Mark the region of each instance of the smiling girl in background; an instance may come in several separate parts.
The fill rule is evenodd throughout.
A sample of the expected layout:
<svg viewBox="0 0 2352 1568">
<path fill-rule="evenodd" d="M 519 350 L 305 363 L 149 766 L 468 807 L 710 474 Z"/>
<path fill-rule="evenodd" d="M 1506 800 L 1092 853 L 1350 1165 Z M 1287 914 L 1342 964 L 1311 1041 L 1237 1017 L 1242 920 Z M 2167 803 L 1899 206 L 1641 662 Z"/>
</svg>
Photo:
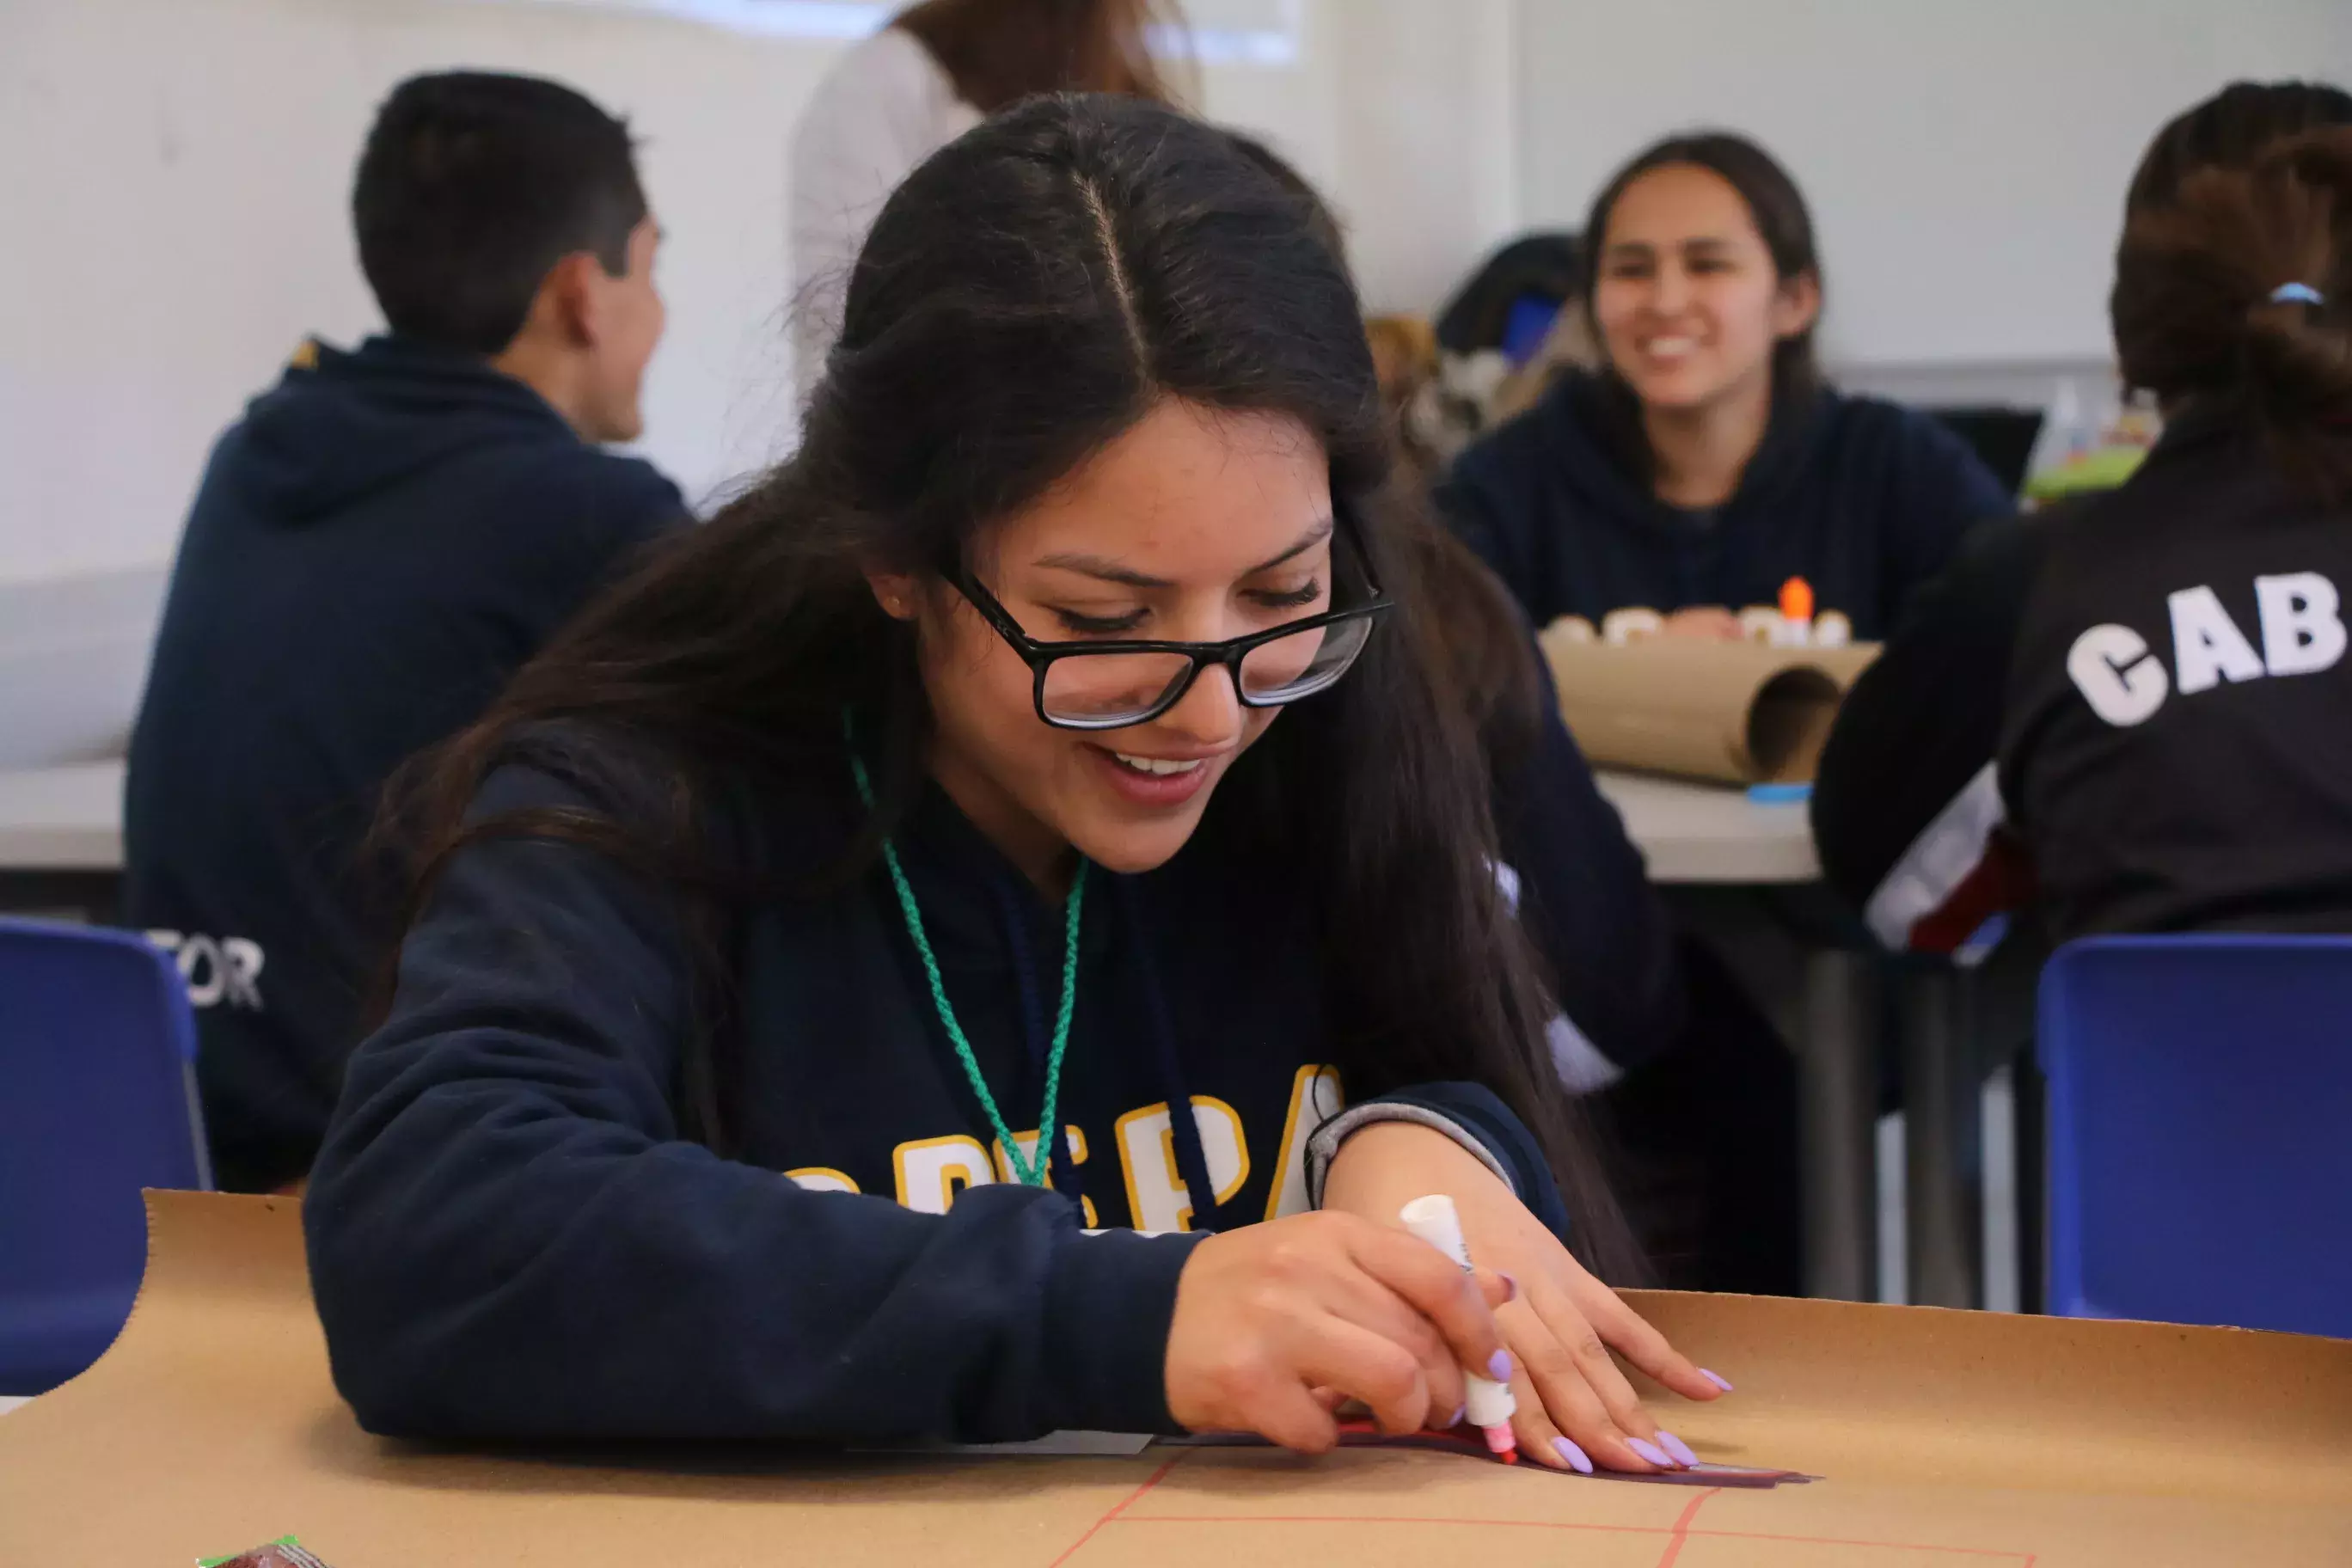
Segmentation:
<svg viewBox="0 0 2352 1568">
<path fill-rule="evenodd" d="M 1517 1383 L 1520 1449 L 1555 1468 L 1673 1468 L 1691 1452 L 1644 1412 L 1604 1344 L 1692 1399 L 1727 1386 L 1687 1363 L 1596 1278 L 1634 1265 L 1544 1050 L 1551 1003 L 1505 897 L 1471 710 L 1428 645 L 1432 632 L 1354 292 L 1299 205 L 1214 131 L 1133 99 L 1034 100 L 950 144 L 890 198 L 865 247 L 799 454 L 593 609 L 430 767 L 412 809 L 423 868 L 388 1019 L 358 1053 L 304 1212 L 338 1385 L 372 1430 L 424 1436 L 1016 1440 L 1056 1428 L 1249 1430 L 1305 1450 L 1333 1443 L 1332 1398 L 1360 1397 L 1393 1432 L 1457 1420 L 1465 1364 Z M 1456 1200 L 1480 1277 L 1393 1227 L 1402 1204 L 1433 1191 Z"/>
<path fill-rule="evenodd" d="M 1970 523 L 2013 510 L 2011 500 L 1962 441 L 1927 416 L 1883 402 L 1843 395 L 1823 385 L 1812 342 L 1824 293 L 1810 215 L 1793 181 L 1768 153 L 1738 135 L 1716 132 L 1664 140 L 1620 170 L 1596 198 L 1583 235 L 1584 303 L 1606 361 L 1599 374 L 1566 377 L 1535 408 L 1463 454 L 1440 495 L 1444 510 L 1542 626 L 1567 616 L 1612 642 L 1655 632 L 1724 637 L 1762 635 L 1790 578 L 1804 578 L 1817 607 L 1814 641 L 1881 638 L 1910 590 L 1939 569 Z"/>
</svg>

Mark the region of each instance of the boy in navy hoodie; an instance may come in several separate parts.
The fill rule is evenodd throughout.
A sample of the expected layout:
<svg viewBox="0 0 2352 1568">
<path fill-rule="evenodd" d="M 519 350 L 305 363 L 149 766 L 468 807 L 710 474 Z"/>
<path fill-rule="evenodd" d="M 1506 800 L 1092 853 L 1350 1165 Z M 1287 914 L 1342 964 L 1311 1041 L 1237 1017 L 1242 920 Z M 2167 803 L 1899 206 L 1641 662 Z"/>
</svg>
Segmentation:
<svg viewBox="0 0 2352 1568">
<path fill-rule="evenodd" d="M 384 781 L 405 757 L 464 726 L 626 554 L 687 520 L 679 491 L 649 465 L 597 447 L 640 436 L 639 385 L 665 321 L 651 272 L 659 234 L 639 184 L 626 126 L 568 88 L 531 78 L 457 71 L 408 79 L 384 103 L 360 160 L 352 204 L 362 264 L 390 329 L 350 353 L 310 342 L 217 444 L 185 529 L 131 753 L 125 819 L 130 918 L 176 954 L 200 1016 L 199 1079 L 218 1184 L 230 1190 L 272 1188 L 309 1170 L 353 1040 L 382 914 L 359 852 Z"/>
</svg>

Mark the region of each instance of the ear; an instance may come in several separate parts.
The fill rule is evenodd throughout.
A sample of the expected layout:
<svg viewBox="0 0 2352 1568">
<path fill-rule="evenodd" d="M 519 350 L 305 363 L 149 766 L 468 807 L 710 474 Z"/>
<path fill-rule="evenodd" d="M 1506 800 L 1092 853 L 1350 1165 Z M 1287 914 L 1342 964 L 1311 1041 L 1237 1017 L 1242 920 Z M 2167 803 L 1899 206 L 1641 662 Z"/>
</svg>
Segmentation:
<svg viewBox="0 0 2352 1568">
<path fill-rule="evenodd" d="M 1780 283 L 1774 297 L 1772 323 L 1775 338 L 1785 340 L 1799 337 L 1814 325 L 1819 317 L 1822 302 L 1822 289 L 1818 275 L 1809 269 Z"/>
<path fill-rule="evenodd" d="M 918 617 L 922 603 L 920 585 L 916 575 L 869 568 L 864 574 L 877 603 L 886 615 L 902 621 L 911 621 Z"/>
<path fill-rule="evenodd" d="M 532 314 L 542 315 L 570 346 L 593 347 L 602 337 L 604 327 L 604 290 L 597 286 L 605 279 L 601 264 L 593 254 L 584 251 L 571 253 L 557 261 L 543 279 Z"/>
</svg>

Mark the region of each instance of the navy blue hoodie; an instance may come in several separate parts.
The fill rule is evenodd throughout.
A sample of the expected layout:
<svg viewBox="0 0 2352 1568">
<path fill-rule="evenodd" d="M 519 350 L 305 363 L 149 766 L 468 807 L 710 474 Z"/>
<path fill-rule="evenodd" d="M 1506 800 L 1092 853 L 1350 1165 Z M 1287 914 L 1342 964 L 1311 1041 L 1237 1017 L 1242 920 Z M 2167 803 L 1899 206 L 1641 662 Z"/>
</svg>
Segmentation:
<svg viewBox="0 0 2352 1568">
<path fill-rule="evenodd" d="M 356 1000 L 381 952 L 354 858 L 383 784 L 400 761 L 465 725 L 633 547 L 686 520 L 679 492 L 650 466 L 590 447 L 534 391 L 470 355 L 381 337 L 349 353 L 312 345 L 217 443 L 184 531 L 131 752 L 126 807 L 127 915 L 177 953 L 200 1015 L 199 1079 L 218 1179 L 226 1188 L 268 1188 L 303 1173 L 321 1135 L 357 1026 Z"/>
<path fill-rule="evenodd" d="M 1802 576 L 1814 589 L 1817 628 L 1832 641 L 1840 620 L 1849 640 L 1881 640 L 1913 589 L 1939 571 L 1970 524 L 2014 510 L 2013 500 L 1963 442 L 1930 416 L 1887 403 L 1825 391 L 1776 414 L 1736 493 L 1720 508 L 1696 512 L 1658 501 L 1627 440 L 1617 438 L 1607 392 L 1596 379 L 1571 375 L 1551 389 L 1536 406 L 1462 453 L 1438 497 L 1458 531 L 1507 583 L 1538 628 L 1564 616 L 1579 617 L 1609 641 L 1640 631 L 1650 617 L 1693 605 L 1775 611 L 1783 584 Z"/>
<path fill-rule="evenodd" d="M 430 1436 L 1011 1440 L 1060 1427 L 1170 1430 L 1162 1368 L 1178 1276 L 1201 1233 L 1309 1208 L 1309 1140 L 1341 1107 L 1318 909 L 1296 874 L 1219 831 L 1221 801 L 1172 861 L 1138 877 L 1089 872 L 1051 1191 L 1010 1184 L 989 1122 L 951 1048 L 887 875 L 878 865 L 834 893 L 768 896 L 699 939 L 669 897 L 589 848 L 498 838 L 462 850 L 404 949 L 392 1016 L 357 1054 L 304 1205 L 314 1287 L 339 1387 L 371 1430 Z M 1064 919 L 935 788 L 897 836 L 948 998 L 1016 1136 L 1032 1140 L 1063 964 Z M 728 862 L 772 878 L 837 854 L 860 818 L 842 764 L 840 788 L 788 800 L 751 793 L 719 837 Z M 1492 1091 L 1466 1081 L 1380 1095 L 1387 1113 L 1441 1120 L 1493 1163 L 1556 1232 L 1567 1220 L 1537 1145 Z M 486 786 L 480 812 L 590 800 L 564 766 L 508 766 Z M 730 1159 L 693 1138 L 694 1038 L 728 1086 Z M 715 939 L 726 983 L 697 986 Z"/>
</svg>

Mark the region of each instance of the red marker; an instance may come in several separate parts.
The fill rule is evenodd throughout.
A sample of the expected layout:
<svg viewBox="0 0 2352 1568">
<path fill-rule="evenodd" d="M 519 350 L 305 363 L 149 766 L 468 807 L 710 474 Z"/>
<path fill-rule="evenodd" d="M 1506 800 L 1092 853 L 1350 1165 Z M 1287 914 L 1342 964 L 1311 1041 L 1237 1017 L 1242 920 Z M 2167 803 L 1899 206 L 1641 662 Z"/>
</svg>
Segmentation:
<svg viewBox="0 0 2352 1568">
<path fill-rule="evenodd" d="M 1517 1403 L 1508 1384 L 1508 1354 L 1500 1352 L 1486 1372 L 1503 1373 L 1498 1379 L 1465 1368 L 1467 1420 L 1480 1428 L 1490 1451 L 1507 1464 L 1517 1463 L 1517 1441 L 1510 1423 Z M 1443 1194 L 1419 1197 L 1402 1209 L 1399 1219 L 1408 1232 L 1441 1251 L 1468 1273 L 1472 1268 L 1453 1199 Z"/>
</svg>

